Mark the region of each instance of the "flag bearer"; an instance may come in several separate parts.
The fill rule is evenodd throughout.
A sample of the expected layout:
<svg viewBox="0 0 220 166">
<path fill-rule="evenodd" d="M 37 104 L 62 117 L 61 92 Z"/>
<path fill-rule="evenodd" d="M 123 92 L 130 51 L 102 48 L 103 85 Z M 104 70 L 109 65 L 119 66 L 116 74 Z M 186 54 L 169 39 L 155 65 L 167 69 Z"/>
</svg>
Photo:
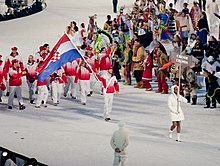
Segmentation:
<svg viewBox="0 0 220 166">
<path fill-rule="evenodd" d="M 47 79 L 43 80 L 45 81 L 39 81 L 41 80 L 37 79 L 37 96 L 36 101 L 35 108 L 40 108 L 40 106 L 47 107 L 46 103 L 48 98 L 48 92 L 47 83 Z M 44 61 L 40 61 L 37 67 L 40 67 L 43 62 Z"/>
<path fill-rule="evenodd" d="M 108 74 L 103 84 L 104 86 L 104 104 L 105 102 L 104 107 L 104 117 L 105 121 L 107 121 L 111 120 L 109 116 L 110 112 L 111 114 L 112 109 L 113 99 L 113 95 L 115 92 L 115 90 L 118 94 L 119 90 L 119 86 L 117 82 L 117 80 L 115 76 L 113 76 L 113 69 L 111 68 L 108 69 Z"/>
</svg>

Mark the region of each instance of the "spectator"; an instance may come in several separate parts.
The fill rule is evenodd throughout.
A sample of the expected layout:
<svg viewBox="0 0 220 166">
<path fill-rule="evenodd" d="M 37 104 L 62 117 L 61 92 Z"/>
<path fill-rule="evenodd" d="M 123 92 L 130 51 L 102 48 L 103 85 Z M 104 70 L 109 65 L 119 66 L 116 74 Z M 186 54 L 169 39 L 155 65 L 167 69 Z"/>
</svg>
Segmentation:
<svg viewBox="0 0 220 166">
<path fill-rule="evenodd" d="M 205 78 L 206 88 L 206 106 L 203 108 L 212 108 L 210 109 L 216 108 L 216 98 L 217 94 L 219 94 L 220 93 L 220 89 L 219 85 L 217 81 L 219 79 L 212 73 L 214 72 L 209 72 L 208 70 L 204 69 L 203 68 L 203 73 Z M 218 97 L 218 103 L 220 99 Z M 212 103 L 212 107 L 211 105 Z"/>
<path fill-rule="evenodd" d="M 194 1 L 193 4 L 193 6 L 190 11 L 190 15 L 192 22 L 194 30 L 197 30 L 198 24 L 199 19 L 201 18 L 202 12 L 198 4 L 198 2 Z"/>
<path fill-rule="evenodd" d="M 147 49 L 147 51 L 145 51 L 145 59 L 143 63 L 144 69 L 143 75 L 142 77 L 142 81 L 144 82 L 146 89 L 146 91 L 152 91 L 152 87 L 151 86 L 150 81 L 152 81 L 152 73 L 153 63 L 152 59 L 150 55 L 150 53 Z"/>
<path fill-rule="evenodd" d="M 126 43 L 126 47 L 124 51 L 122 64 L 122 72 L 124 79 L 125 80 L 124 85 L 131 85 L 131 70 L 132 54 L 133 54 L 132 50 L 132 46 L 130 41 L 127 41 Z"/>
<path fill-rule="evenodd" d="M 199 0 L 199 5 L 200 9 L 204 9 L 202 10 L 206 11 L 206 0 Z"/>
<path fill-rule="evenodd" d="M 118 0 L 113 0 L 113 12 L 116 13 L 117 13 L 117 10 Z"/>
<path fill-rule="evenodd" d="M 207 44 L 207 36 L 209 33 L 209 29 L 206 13 L 204 12 L 202 12 L 202 15 L 198 22 L 198 30 L 197 35 L 200 37 L 201 41 L 202 44 L 205 45 Z"/>
<path fill-rule="evenodd" d="M 195 45 L 194 46 L 192 49 L 192 52 L 191 52 L 193 56 L 199 60 L 199 63 L 193 68 L 194 72 L 197 72 L 198 73 L 202 71 L 201 69 L 202 61 L 204 57 L 204 47 L 199 36 L 197 36 Z"/>
<path fill-rule="evenodd" d="M 107 20 L 104 25 L 104 28 L 103 29 L 109 32 L 110 34 L 112 30 L 112 23 L 111 16 L 109 15 L 107 15 Z"/>
<path fill-rule="evenodd" d="M 121 67 L 119 63 L 119 61 L 122 56 L 121 49 L 120 51 L 119 45 L 117 41 L 114 41 L 113 45 L 112 56 L 112 60 L 113 72 L 116 77 L 117 80 L 120 81 L 121 77 L 119 70 Z"/>
<path fill-rule="evenodd" d="M 208 10 L 207 11 L 209 14 L 209 20 L 210 28 L 210 32 L 214 32 L 215 28 L 215 26 L 216 28 L 218 24 L 217 17 L 213 14 L 215 13 L 219 13 L 219 8 L 217 2 L 216 4 L 216 0 L 211 0 L 213 1 L 209 3 L 207 7 Z"/>
<path fill-rule="evenodd" d="M 206 57 L 213 56 L 213 57 L 215 60 L 220 61 L 219 57 L 220 53 L 220 44 L 218 40 L 217 42 L 217 40 L 214 36 L 210 36 L 208 42 L 207 46 L 206 47 Z"/>
<path fill-rule="evenodd" d="M 143 85 L 142 77 L 144 69 L 144 67 L 140 64 L 144 61 L 145 57 L 144 52 L 145 52 L 144 48 L 141 44 L 140 40 L 138 39 L 136 39 L 134 44 L 133 51 L 132 61 L 133 63 L 133 68 L 132 68 L 134 76 L 136 80 L 137 85 L 134 86 L 134 88 L 144 88 L 144 83 Z"/>
</svg>

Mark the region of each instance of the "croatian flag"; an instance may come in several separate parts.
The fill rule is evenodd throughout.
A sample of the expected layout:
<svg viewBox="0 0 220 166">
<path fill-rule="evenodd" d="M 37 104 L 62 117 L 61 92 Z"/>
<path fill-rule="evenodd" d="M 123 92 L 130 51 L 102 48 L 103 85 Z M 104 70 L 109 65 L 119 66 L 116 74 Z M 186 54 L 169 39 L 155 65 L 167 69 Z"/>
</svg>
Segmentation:
<svg viewBox="0 0 220 166">
<path fill-rule="evenodd" d="M 78 58 L 82 58 L 82 57 L 75 45 L 72 43 L 67 35 L 68 34 L 64 34 L 57 43 L 52 50 L 49 55 L 42 64 L 37 70 L 38 75 L 38 79 L 43 82 L 46 78 L 47 78 L 56 70 L 65 64 L 69 62 Z"/>
</svg>

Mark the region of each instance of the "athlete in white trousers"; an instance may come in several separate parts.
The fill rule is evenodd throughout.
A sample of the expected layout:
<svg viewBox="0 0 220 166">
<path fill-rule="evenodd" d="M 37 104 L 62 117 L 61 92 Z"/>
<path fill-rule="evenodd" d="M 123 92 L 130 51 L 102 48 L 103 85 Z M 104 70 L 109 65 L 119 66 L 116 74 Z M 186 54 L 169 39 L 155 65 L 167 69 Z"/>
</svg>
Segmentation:
<svg viewBox="0 0 220 166">
<path fill-rule="evenodd" d="M 90 73 L 90 90 L 89 94 L 92 95 L 94 87 L 95 87 L 97 81 L 93 73 Z"/>
<path fill-rule="evenodd" d="M 27 83 L 29 91 L 29 99 L 31 104 L 33 104 L 33 103 L 35 99 L 35 93 L 37 84 L 36 77 L 36 72 L 37 64 L 34 60 L 34 59 L 33 55 L 29 55 L 28 60 L 28 62 L 26 66 L 27 76 L 26 75 L 27 81 Z"/>
<path fill-rule="evenodd" d="M 113 70 L 114 69 L 110 68 L 108 70 L 108 75 L 107 80 L 106 78 L 103 84 L 104 86 L 104 104 L 105 102 L 104 107 L 104 119 L 107 121 L 111 120 L 109 116 L 112 110 L 113 99 L 113 95 L 115 92 L 115 90 L 118 94 L 119 90 L 119 86 L 117 82 L 117 80 L 115 76 L 112 76 L 113 72 Z"/>
<path fill-rule="evenodd" d="M 47 107 L 46 103 L 48 98 L 48 94 L 47 81 L 45 81 L 45 85 L 41 85 L 37 87 L 38 89 L 38 91 L 36 103 L 35 107 L 38 108 L 40 108 L 41 105 L 45 107 Z M 43 105 L 42 103 L 43 100 Z"/>
<path fill-rule="evenodd" d="M 100 76 L 101 76 L 106 79 L 108 76 L 108 70 L 101 70 L 100 72 Z"/>
<path fill-rule="evenodd" d="M 80 94 L 81 102 L 84 106 L 87 102 L 87 94 L 90 93 L 90 80 L 79 80 L 79 84 L 81 91 L 80 93 L 81 95 Z"/>
<path fill-rule="evenodd" d="M 54 80 L 54 82 L 53 80 L 51 84 L 52 90 L 52 95 L 53 103 L 56 107 L 57 105 L 57 103 L 58 105 L 61 97 L 61 93 L 63 92 L 63 84 L 58 82 L 60 81 L 58 80 Z"/>
<path fill-rule="evenodd" d="M 38 78 L 37 83 L 37 89 L 38 91 L 36 101 L 35 108 L 40 108 L 40 106 L 47 107 L 46 103 L 48 98 L 48 92 L 47 83 L 47 79 L 46 79 L 43 81 L 41 82 Z M 38 67 L 40 67 L 42 65 L 43 61 L 41 61 L 38 63 Z"/>
<path fill-rule="evenodd" d="M 104 93 L 104 119 L 106 119 L 106 120 L 110 118 L 109 116 L 112 111 L 113 96 L 113 93 Z"/>
</svg>

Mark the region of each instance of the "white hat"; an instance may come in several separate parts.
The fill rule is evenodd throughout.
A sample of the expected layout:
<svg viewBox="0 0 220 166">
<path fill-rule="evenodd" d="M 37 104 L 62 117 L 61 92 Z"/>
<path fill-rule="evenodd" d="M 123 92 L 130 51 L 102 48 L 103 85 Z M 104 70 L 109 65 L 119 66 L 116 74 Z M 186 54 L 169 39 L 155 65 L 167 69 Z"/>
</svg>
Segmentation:
<svg viewBox="0 0 220 166">
<path fill-rule="evenodd" d="M 213 56 L 210 56 L 207 58 L 208 62 L 213 62 L 214 60 Z"/>
<path fill-rule="evenodd" d="M 120 128 L 121 128 L 125 127 L 125 122 L 124 121 L 120 121 L 118 125 Z"/>
</svg>

